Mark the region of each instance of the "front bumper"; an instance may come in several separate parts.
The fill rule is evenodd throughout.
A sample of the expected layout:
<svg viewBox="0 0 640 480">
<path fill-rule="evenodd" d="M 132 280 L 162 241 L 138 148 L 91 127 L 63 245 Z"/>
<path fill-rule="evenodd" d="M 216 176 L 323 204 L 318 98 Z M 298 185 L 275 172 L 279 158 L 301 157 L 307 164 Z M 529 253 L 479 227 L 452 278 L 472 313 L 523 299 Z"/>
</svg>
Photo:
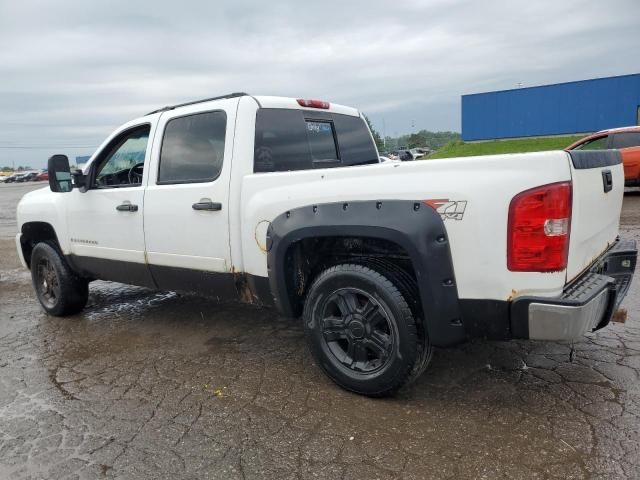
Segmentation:
<svg viewBox="0 0 640 480">
<path fill-rule="evenodd" d="M 22 234 L 18 233 L 15 238 L 18 255 L 20 262 L 23 267 L 28 269 L 29 268 L 23 254 L 21 239 Z"/>
<path fill-rule="evenodd" d="M 614 245 L 596 260 L 591 268 L 567 285 L 561 297 L 555 298 L 533 297 L 520 297 L 511 302 L 511 329 L 514 337 L 542 340 L 574 340 L 589 332 L 602 328 L 608 324 L 613 314 L 624 298 L 632 281 L 637 259 L 637 249 L 635 240 L 624 240 L 618 239 Z"/>
</svg>

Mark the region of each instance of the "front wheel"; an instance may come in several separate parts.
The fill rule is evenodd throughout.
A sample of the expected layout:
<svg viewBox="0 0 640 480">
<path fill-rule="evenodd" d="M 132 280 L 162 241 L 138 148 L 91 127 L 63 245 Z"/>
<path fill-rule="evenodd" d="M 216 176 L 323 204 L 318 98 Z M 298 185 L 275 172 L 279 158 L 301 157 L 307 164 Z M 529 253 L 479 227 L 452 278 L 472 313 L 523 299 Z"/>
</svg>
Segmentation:
<svg viewBox="0 0 640 480">
<path fill-rule="evenodd" d="M 79 277 L 72 271 L 59 251 L 51 244 L 42 242 L 35 246 L 32 253 L 30 265 L 33 285 L 39 302 L 47 313 L 56 316 L 67 316 L 80 312 L 86 305 L 88 298 L 88 281 Z"/>
<path fill-rule="evenodd" d="M 332 380 L 344 388 L 360 394 L 379 397 L 392 394 L 409 381 L 420 356 L 419 337 L 414 317 L 403 295 L 393 282 L 381 273 L 363 265 L 351 264 L 342 264 L 330 268 L 321 273 L 313 283 L 306 297 L 303 316 L 305 332 L 311 352 L 322 368 Z"/>
</svg>

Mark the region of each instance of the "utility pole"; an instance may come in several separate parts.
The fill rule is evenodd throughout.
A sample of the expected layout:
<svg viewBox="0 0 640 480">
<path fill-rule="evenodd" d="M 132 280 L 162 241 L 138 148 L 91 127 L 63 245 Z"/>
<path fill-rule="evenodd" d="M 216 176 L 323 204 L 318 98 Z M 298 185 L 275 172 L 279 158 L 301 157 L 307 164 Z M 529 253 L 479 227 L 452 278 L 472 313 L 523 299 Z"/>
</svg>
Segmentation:
<svg viewBox="0 0 640 480">
<path fill-rule="evenodd" d="M 383 145 L 386 151 L 386 124 L 384 116 L 382 120 L 383 122 Z"/>
</svg>

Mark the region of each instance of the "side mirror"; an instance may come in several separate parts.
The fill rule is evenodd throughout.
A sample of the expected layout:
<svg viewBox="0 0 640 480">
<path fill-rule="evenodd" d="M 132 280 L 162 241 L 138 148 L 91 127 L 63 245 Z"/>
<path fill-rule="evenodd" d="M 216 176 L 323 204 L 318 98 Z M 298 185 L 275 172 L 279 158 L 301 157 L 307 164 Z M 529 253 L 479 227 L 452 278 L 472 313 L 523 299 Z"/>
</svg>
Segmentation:
<svg viewBox="0 0 640 480">
<path fill-rule="evenodd" d="M 72 179 L 70 170 L 69 161 L 67 156 L 58 154 L 59 155 L 54 155 L 49 158 L 48 163 L 49 184 L 52 192 L 57 192 L 64 193 L 72 191 Z"/>
<path fill-rule="evenodd" d="M 80 169 L 70 169 L 68 157 L 65 155 L 53 155 L 48 161 L 49 184 L 52 191 L 63 193 L 70 192 L 74 187 L 79 189 L 83 193 L 87 190 L 86 183 L 86 177 Z"/>
</svg>

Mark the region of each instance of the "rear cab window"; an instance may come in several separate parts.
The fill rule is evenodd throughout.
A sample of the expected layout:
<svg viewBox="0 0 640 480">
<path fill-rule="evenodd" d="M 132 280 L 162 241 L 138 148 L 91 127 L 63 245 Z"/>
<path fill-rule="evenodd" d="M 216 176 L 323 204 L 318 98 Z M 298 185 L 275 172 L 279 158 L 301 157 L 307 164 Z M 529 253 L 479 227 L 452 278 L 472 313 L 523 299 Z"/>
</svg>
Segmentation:
<svg viewBox="0 0 640 480">
<path fill-rule="evenodd" d="M 278 109 L 263 108 L 258 110 L 256 120 L 256 132 L 254 152 L 254 173 L 274 172 L 336 167 L 380 163 L 375 145 L 364 120 L 360 117 L 326 112 L 319 112 L 308 110 Z"/>
</svg>

